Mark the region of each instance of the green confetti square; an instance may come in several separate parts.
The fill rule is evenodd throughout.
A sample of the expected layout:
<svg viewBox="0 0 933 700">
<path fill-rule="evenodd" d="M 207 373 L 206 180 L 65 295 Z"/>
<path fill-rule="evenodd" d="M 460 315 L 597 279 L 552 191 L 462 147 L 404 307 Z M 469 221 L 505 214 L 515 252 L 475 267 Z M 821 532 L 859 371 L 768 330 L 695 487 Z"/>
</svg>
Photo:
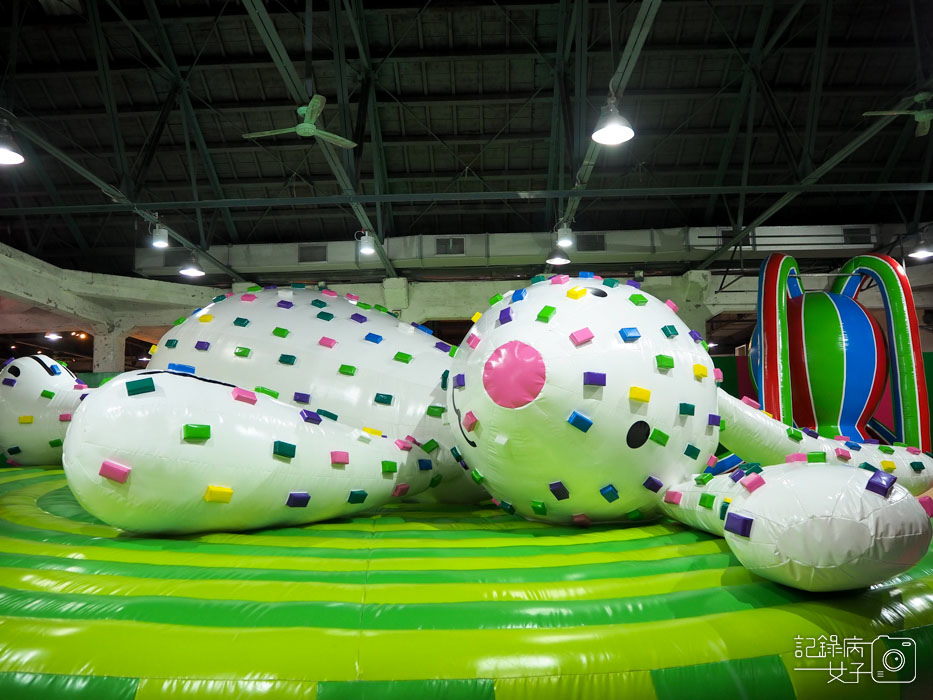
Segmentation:
<svg viewBox="0 0 933 700">
<path fill-rule="evenodd" d="M 394 356 L 393 360 L 406 364 L 410 363 L 412 359 L 412 355 L 402 352 L 397 352 Z"/>
<path fill-rule="evenodd" d="M 426 414 L 433 417 L 441 417 L 446 410 L 446 408 L 442 406 L 436 405 L 432 405 L 427 407 Z"/>
<path fill-rule="evenodd" d="M 792 427 L 788 427 L 786 431 L 788 437 L 793 440 L 798 442 L 802 440 L 803 434 L 800 430 Z"/>
<path fill-rule="evenodd" d="M 716 497 L 711 493 L 704 493 L 700 495 L 699 506 L 709 509 L 712 509 L 715 503 Z"/>
<path fill-rule="evenodd" d="M 536 320 L 541 322 L 548 323 L 555 313 L 557 309 L 553 306 L 546 305 L 538 312 Z"/>
<path fill-rule="evenodd" d="M 644 295 L 635 293 L 629 296 L 629 301 L 637 306 L 642 306 L 647 303 L 647 299 Z"/>
<path fill-rule="evenodd" d="M 619 280 L 613 278 L 603 279 L 603 285 L 611 288 L 615 288 L 621 284 Z"/>
<path fill-rule="evenodd" d="M 910 463 L 910 467 L 917 473 L 924 471 L 925 467 L 923 463 L 919 461 L 915 461 Z"/>
<path fill-rule="evenodd" d="M 165 341 L 165 347 L 170 349 L 172 348 L 176 348 L 178 344 L 178 340 L 176 339 L 170 339 Z"/>
<path fill-rule="evenodd" d="M 289 330 L 281 327 L 277 327 L 271 332 L 274 336 L 282 338 L 286 338 L 290 332 Z"/>
<path fill-rule="evenodd" d="M 234 355 L 238 357 L 245 358 L 249 357 L 251 353 L 251 349 L 247 347 L 241 346 L 237 346 L 234 351 Z"/>
<path fill-rule="evenodd" d="M 674 367 L 674 361 L 672 357 L 666 355 L 660 354 L 656 356 L 656 365 L 659 370 L 671 369 Z"/>
<path fill-rule="evenodd" d="M 233 325 L 240 327 L 244 327 L 248 326 L 250 322 L 248 318 L 238 317 L 233 321 Z"/>
<path fill-rule="evenodd" d="M 649 437 L 650 440 L 662 446 L 666 445 L 669 439 L 669 435 L 660 430 L 655 427 Z"/>
<path fill-rule="evenodd" d="M 183 439 L 187 441 L 190 440 L 208 440 L 211 436 L 211 426 L 203 424 L 185 424 L 183 428 Z"/>
<path fill-rule="evenodd" d="M 317 314 L 317 318 L 326 321 L 331 321 L 335 316 L 331 313 L 322 311 Z"/>
<path fill-rule="evenodd" d="M 398 472 L 398 464 L 393 461 L 381 461 L 382 471 L 383 474 L 394 473 Z"/>
<path fill-rule="evenodd" d="M 827 455 L 823 451 L 819 452 L 811 452 L 807 453 L 807 463 L 825 463 L 827 460 Z"/>
<path fill-rule="evenodd" d="M 454 345 L 452 345 L 448 353 L 451 358 L 455 357 L 455 355 L 458 349 L 458 346 Z"/>
<path fill-rule="evenodd" d="M 54 448 L 58 447 L 62 447 L 63 443 L 63 442 L 60 438 L 58 438 L 49 441 L 49 446 Z"/>
<path fill-rule="evenodd" d="M 877 468 L 866 462 L 861 462 L 863 463 L 859 464 L 859 468 L 869 471 L 873 472 L 877 472 L 878 470 Z"/>
<path fill-rule="evenodd" d="M 441 388 L 446 391 L 448 387 L 449 375 L 449 370 L 445 370 L 441 376 Z"/>
<path fill-rule="evenodd" d="M 756 473 L 763 473 L 763 469 L 760 463 L 749 463 L 742 467 L 743 471 L 747 474 Z"/>
<path fill-rule="evenodd" d="M 544 275 L 536 275 L 531 278 L 531 284 L 536 284 L 541 282 L 546 281 L 547 277 Z"/>
<path fill-rule="evenodd" d="M 372 308 L 370 304 L 360 301 L 355 305 L 359 308 L 364 310 L 368 310 Z"/>
<path fill-rule="evenodd" d="M 55 394 L 55 392 L 46 389 L 41 392 L 40 396 L 43 398 L 50 399 L 54 398 Z"/>
<path fill-rule="evenodd" d="M 130 381 L 126 383 L 126 389 L 128 396 L 133 396 L 156 391 L 152 377 L 147 377 L 142 379 Z"/>
<path fill-rule="evenodd" d="M 429 488 L 436 488 L 441 482 L 443 478 L 443 474 L 437 472 L 432 478 L 429 484 Z"/>
<path fill-rule="evenodd" d="M 422 449 L 427 453 L 431 453 L 438 448 L 438 444 L 435 439 L 431 439 L 421 445 Z"/>
<path fill-rule="evenodd" d="M 186 319 L 186 317 L 180 317 L 173 322 L 173 325 L 176 326 L 180 325 L 184 323 Z"/>
<path fill-rule="evenodd" d="M 262 291 L 262 286 L 258 285 L 253 285 L 247 288 L 248 293 L 249 292 L 255 292 Z"/>
<path fill-rule="evenodd" d="M 690 403 L 679 403 L 679 415 L 687 415 L 691 416 L 695 415 L 695 405 Z"/>
<path fill-rule="evenodd" d="M 376 393 L 374 399 L 375 403 L 383 405 L 392 405 L 393 396 L 389 394 L 380 393 Z"/>
<path fill-rule="evenodd" d="M 291 283 L 291 285 L 290 285 L 292 289 L 305 289 L 307 284 L 303 283 Z"/>
<path fill-rule="evenodd" d="M 532 501 L 531 506 L 533 513 L 543 516 L 547 514 L 547 508 L 545 503 L 541 501 Z"/>
<path fill-rule="evenodd" d="M 699 448 L 691 444 L 688 444 L 683 453 L 691 459 L 696 459 L 700 454 Z"/>
<path fill-rule="evenodd" d="M 895 451 L 893 447 L 888 445 L 879 445 L 878 450 L 883 453 L 889 455 L 894 454 Z"/>
<path fill-rule="evenodd" d="M 678 332 L 675 326 L 671 325 L 666 325 L 662 327 L 662 331 L 667 338 L 672 338 L 677 336 Z"/>
<path fill-rule="evenodd" d="M 266 387 L 260 386 L 256 386 L 254 389 L 255 392 L 264 394 L 276 399 L 279 397 L 279 392 L 275 390 Z"/>
<path fill-rule="evenodd" d="M 320 299 L 314 299 L 311 303 L 311 305 L 317 308 L 324 308 L 328 305 L 327 304 L 326 302 Z"/>
<path fill-rule="evenodd" d="M 491 306 L 497 303 L 503 299 L 503 297 L 501 293 L 496 293 L 496 294 L 489 298 L 489 305 Z"/>
<path fill-rule="evenodd" d="M 696 475 L 694 479 L 696 484 L 702 486 L 707 484 L 713 478 L 713 474 L 706 472 Z"/>
<path fill-rule="evenodd" d="M 282 354 L 279 356 L 278 363 L 286 365 L 294 365 L 296 361 L 296 356 L 288 354 Z"/>
<path fill-rule="evenodd" d="M 332 412 L 322 408 L 318 408 L 315 412 L 321 416 L 329 419 L 333 421 L 338 421 L 338 415 Z"/>
<path fill-rule="evenodd" d="M 354 376 L 356 372 L 356 367 L 351 365 L 341 364 L 338 370 L 339 373 L 346 376 Z"/>
<path fill-rule="evenodd" d="M 474 469 L 471 472 L 471 477 L 475 483 L 480 484 L 484 481 L 484 477 L 478 470 Z"/>
<path fill-rule="evenodd" d="M 276 456 L 290 459 L 295 457 L 296 453 L 296 445 L 282 441 L 274 441 L 273 454 Z"/>
</svg>

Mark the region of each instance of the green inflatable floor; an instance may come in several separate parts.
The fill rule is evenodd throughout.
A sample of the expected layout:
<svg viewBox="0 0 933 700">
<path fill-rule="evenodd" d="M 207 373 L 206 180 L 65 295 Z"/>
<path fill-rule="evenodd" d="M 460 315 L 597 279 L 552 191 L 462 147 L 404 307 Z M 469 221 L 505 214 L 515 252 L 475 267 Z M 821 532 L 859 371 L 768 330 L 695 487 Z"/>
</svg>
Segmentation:
<svg viewBox="0 0 933 700">
<path fill-rule="evenodd" d="M 187 698 L 460 699 L 644 698 L 649 699 L 933 698 L 933 553 L 906 575 L 868 591 L 829 595 L 806 594 L 757 579 L 736 563 L 723 540 L 667 522 L 642 527 L 569 529 L 525 521 L 492 507 L 398 504 L 362 518 L 294 528 L 161 539 L 134 537 L 96 521 L 74 501 L 60 469 L 0 469 L 0 698 L 112 699 Z M 906 662 L 899 673 L 877 677 L 880 652 L 901 648 Z"/>
</svg>

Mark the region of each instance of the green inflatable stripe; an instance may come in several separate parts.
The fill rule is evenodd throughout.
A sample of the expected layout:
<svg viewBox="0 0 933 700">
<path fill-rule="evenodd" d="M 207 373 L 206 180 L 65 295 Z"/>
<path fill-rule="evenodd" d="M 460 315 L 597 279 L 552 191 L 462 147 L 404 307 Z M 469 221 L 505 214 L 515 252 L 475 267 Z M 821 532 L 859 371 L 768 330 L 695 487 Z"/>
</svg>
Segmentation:
<svg viewBox="0 0 933 700">
<path fill-rule="evenodd" d="M 494 683 L 489 679 L 453 680 L 436 679 L 419 681 L 369 681 L 347 682 L 319 682 L 317 688 L 317 700 L 418 700 L 425 699 L 448 700 L 495 700 Z"/>
<path fill-rule="evenodd" d="M 50 618 L 73 620 L 130 620 L 139 622 L 218 627 L 313 627 L 375 630 L 440 629 L 560 628 L 565 626 L 607 625 L 623 619 L 630 624 L 719 614 L 809 601 L 806 594 L 771 584 L 752 585 L 683 591 L 656 596 L 551 602 L 533 600 L 500 602 L 489 601 L 435 604 L 391 604 L 363 605 L 352 603 L 306 601 L 271 602 L 197 599 L 166 596 L 111 596 L 58 594 L 0 588 L 0 615 L 12 617 Z"/>
<path fill-rule="evenodd" d="M 0 697 L 4 700 L 59 700 L 63 698 L 89 700 L 134 700 L 139 680 L 135 678 L 127 678 L 103 676 L 75 676 L 46 674 L 1 672 L 0 677 Z"/>
<path fill-rule="evenodd" d="M 721 700 L 752 697 L 756 700 L 795 700 L 795 693 L 786 668 L 779 656 L 767 656 L 724 661 L 718 663 L 651 670 L 651 674 L 658 700 Z M 748 689 L 754 689 L 754 695 L 749 695 Z"/>
</svg>

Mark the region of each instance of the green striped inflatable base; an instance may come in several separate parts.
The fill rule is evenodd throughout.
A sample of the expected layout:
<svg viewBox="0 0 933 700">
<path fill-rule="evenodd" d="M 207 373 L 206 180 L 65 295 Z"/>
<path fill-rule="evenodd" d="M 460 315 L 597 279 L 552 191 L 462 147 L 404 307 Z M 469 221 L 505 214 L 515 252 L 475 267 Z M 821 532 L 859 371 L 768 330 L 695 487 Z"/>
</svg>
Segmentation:
<svg viewBox="0 0 933 700">
<path fill-rule="evenodd" d="M 752 577 L 733 558 L 723 540 L 667 522 L 641 527 L 572 529 L 525 521 L 490 507 L 396 504 L 366 517 L 296 528 L 158 539 L 129 536 L 92 518 L 74 501 L 60 469 L 7 469 L 0 471 L 0 698 L 125 700 L 159 698 L 246 698 L 543 700 L 570 698 L 700 699 L 885 698 L 933 698 L 933 553 L 900 578 L 867 591 L 831 595 L 802 593 Z M 917 657 L 915 681 L 900 683 L 908 669 L 880 684 L 866 672 L 854 683 L 831 682 L 826 667 L 842 658 L 797 658 L 795 651 L 833 636 L 870 642 L 880 635 L 911 640 Z"/>
</svg>

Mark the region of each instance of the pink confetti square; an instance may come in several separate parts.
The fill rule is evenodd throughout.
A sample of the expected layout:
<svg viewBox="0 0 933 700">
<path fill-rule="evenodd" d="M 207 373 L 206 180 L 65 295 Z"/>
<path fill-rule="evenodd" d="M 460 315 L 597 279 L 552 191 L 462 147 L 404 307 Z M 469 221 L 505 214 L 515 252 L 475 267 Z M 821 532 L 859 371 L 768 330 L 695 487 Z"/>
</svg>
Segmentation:
<svg viewBox="0 0 933 700">
<path fill-rule="evenodd" d="M 568 275 L 564 274 L 565 275 L 556 275 L 550 279 L 550 283 L 556 285 L 563 284 L 567 283 L 570 279 Z"/>
<path fill-rule="evenodd" d="M 602 276 L 598 275 L 594 275 L 593 279 L 596 281 L 603 281 L 604 278 Z"/>
<path fill-rule="evenodd" d="M 923 496 L 919 498 L 918 497 L 918 501 L 928 516 L 929 517 L 933 518 L 933 499 L 929 496 Z"/>
<path fill-rule="evenodd" d="M 251 302 L 255 300 L 257 298 L 255 294 L 250 293 L 246 293 L 246 294 L 241 295 L 240 299 L 244 302 Z"/>
<path fill-rule="evenodd" d="M 337 293 L 333 290 L 329 289 L 324 289 L 320 291 L 322 295 L 330 297 L 338 297 Z"/>
<path fill-rule="evenodd" d="M 326 336 L 322 336 L 319 341 L 319 345 L 330 348 L 333 348 L 338 342 L 334 339 Z"/>
<path fill-rule="evenodd" d="M 464 416 L 462 423 L 464 428 L 468 432 L 472 432 L 477 424 L 478 420 L 474 413 L 472 411 L 468 411 Z"/>
<path fill-rule="evenodd" d="M 481 340 L 479 336 L 471 332 L 468 337 L 466 342 L 473 350 L 477 347 Z"/>
<path fill-rule="evenodd" d="M 806 462 L 807 458 L 806 454 L 802 453 L 792 453 L 785 457 L 785 463 L 802 462 Z"/>
<path fill-rule="evenodd" d="M 918 455 L 922 453 L 920 449 L 916 447 L 912 446 L 905 447 L 907 452 L 913 455 Z"/>
<path fill-rule="evenodd" d="M 761 407 L 760 403 L 749 397 L 745 396 L 740 400 L 745 404 L 755 409 L 760 409 Z"/>
<path fill-rule="evenodd" d="M 668 490 L 665 494 L 663 499 L 665 503 L 669 503 L 677 505 L 680 505 L 682 500 L 682 493 L 678 491 Z"/>
<path fill-rule="evenodd" d="M 841 435 L 836 435 L 835 437 L 834 435 L 834 440 L 839 441 L 845 442 L 850 440 L 851 439 L 847 436 Z"/>
<path fill-rule="evenodd" d="M 409 484 L 405 483 L 401 483 L 396 486 L 392 493 L 393 497 L 401 497 L 407 494 L 409 490 Z"/>
<path fill-rule="evenodd" d="M 847 460 L 851 459 L 851 453 L 847 450 L 843 448 L 835 448 L 835 453 L 837 458 L 841 460 Z"/>
<path fill-rule="evenodd" d="M 739 483 L 747 489 L 749 493 L 753 492 L 765 484 L 765 481 L 759 473 L 754 472 L 741 479 Z"/>
<path fill-rule="evenodd" d="M 714 380 L 717 382 L 722 382 L 723 380 L 723 373 L 721 369 L 719 368 L 714 368 Z"/>
<path fill-rule="evenodd" d="M 22 466 L 17 462 L 13 460 L 7 460 L 7 465 L 11 467 L 17 467 Z"/>
<path fill-rule="evenodd" d="M 587 326 L 570 334 L 570 338 L 576 347 L 591 340 L 595 336 Z"/>
<path fill-rule="evenodd" d="M 412 448 L 412 444 L 406 440 L 398 439 L 395 441 L 395 445 L 401 450 L 406 451 L 410 451 Z"/>
<path fill-rule="evenodd" d="M 87 388 L 87 385 L 82 383 L 76 383 L 73 388 L 76 390 L 83 390 Z"/>
<path fill-rule="evenodd" d="M 413 444 L 414 445 L 421 446 L 421 443 L 414 437 L 410 435 L 405 436 L 405 440 Z"/>
<path fill-rule="evenodd" d="M 99 471 L 99 475 L 114 481 L 121 483 L 125 483 L 131 471 L 130 467 L 108 460 L 104 460 Z"/>
<path fill-rule="evenodd" d="M 718 461 L 718 458 L 714 455 L 712 455 L 709 459 L 707 463 L 707 467 L 711 467 L 715 466 Z"/>
<path fill-rule="evenodd" d="M 255 392 L 247 390 L 238 387 L 233 389 L 232 394 L 234 400 L 254 405 L 257 403 L 257 397 Z"/>
<path fill-rule="evenodd" d="M 70 413 L 64 413 L 59 415 L 59 421 L 62 422 L 70 422 L 72 419 L 72 414 Z"/>
<path fill-rule="evenodd" d="M 345 296 L 348 300 L 353 301 L 359 301 L 359 296 L 348 292 Z"/>
<path fill-rule="evenodd" d="M 574 524 L 585 527 L 591 525 L 591 519 L 587 515 L 580 513 L 582 514 L 574 514 L 572 518 Z"/>
<path fill-rule="evenodd" d="M 679 308 L 676 303 L 671 300 L 672 299 L 668 299 L 664 302 L 669 308 L 675 312 L 675 313 L 679 311 Z"/>
<path fill-rule="evenodd" d="M 336 464 L 344 465 L 349 464 L 349 455 L 347 451 L 331 451 L 330 455 L 331 463 Z"/>
</svg>

